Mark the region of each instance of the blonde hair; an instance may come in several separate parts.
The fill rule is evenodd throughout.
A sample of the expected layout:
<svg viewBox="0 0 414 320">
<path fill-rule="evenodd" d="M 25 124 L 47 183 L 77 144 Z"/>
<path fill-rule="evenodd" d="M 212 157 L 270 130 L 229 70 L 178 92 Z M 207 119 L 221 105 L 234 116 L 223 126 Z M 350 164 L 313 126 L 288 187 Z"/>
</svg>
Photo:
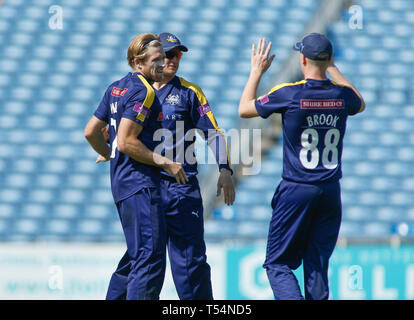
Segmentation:
<svg viewBox="0 0 414 320">
<path fill-rule="evenodd" d="M 127 60 L 130 67 L 134 69 L 135 63 L 135 58 L 143 61 L 147 58 L 148 47 L 155 46 L 153 47 L 158 47 L 162 46 L 161 40 L 158 35 L 150 33 L 144 33 L 135 37 L 130 43 L 127 53 Z"/>
</svg>

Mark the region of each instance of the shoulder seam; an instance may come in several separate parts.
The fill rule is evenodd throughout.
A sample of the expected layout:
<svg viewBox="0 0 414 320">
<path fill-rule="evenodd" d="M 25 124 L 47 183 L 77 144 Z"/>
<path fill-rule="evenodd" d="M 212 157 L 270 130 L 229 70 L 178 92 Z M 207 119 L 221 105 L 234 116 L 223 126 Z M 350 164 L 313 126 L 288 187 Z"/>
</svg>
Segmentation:
<svg viewBox="0 0 414 320">
<path fill-rule="evenodd" d="M 348 87 L 348 86 L 337 83 L 331 80 L 331 83 L 334 85 L 341 87 Z"/>
<path fill-rule="evenodd" d="M 197 85 L 193 83 L 188 81 L 181 77 L 179 77 L 180 83 L 183 86 L 193 91 L 196 95 L 201 105 L 203 105 L 207 103 L 207 100 L 201 88 Z"/>
<path fill-rule="evenodd" d="M 147 107 L 147 108 L 151 108 L 152 105 L 155 97 L 155 92 L 151 85 L 149 84 L 143 76 L 139 75 L 138 76 L 138 77 L 144 85 L 146 87 L 147 91 L 143 105 Z"/>
<path fill-rule="evenodd" d="M 306 80 L 303 80 L 292 83 L 283 83 L 275 86 L 270 90 L 268 94 L 272 93 L 284 87 L 290 86 L 294 86 L 304 84 L 306 83 Z"/>
</svg>

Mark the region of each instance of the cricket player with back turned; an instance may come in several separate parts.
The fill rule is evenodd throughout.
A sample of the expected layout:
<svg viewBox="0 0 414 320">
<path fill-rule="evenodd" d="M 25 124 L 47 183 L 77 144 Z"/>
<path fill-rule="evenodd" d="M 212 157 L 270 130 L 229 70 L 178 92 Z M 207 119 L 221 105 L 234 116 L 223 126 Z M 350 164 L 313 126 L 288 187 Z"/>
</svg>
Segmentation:
<svg viewBox="0 0 414 320">
<path fill-rule="evenodd" d="M 328 274 L 328 263 L 336 244 L 341 222 L 341 200 L 339 180 L 342 176 L 341 165 L 342 150 L 347 118 L 365 110 L 365 104 L 360 94 L 340 72 L 333 62 L 333 45 L 323 34 L 311 33 L 294 45 L 294 49 L 300 52 L 300 65 L 305 79 L 294 83 L 286 83 L 275 86 L 265 95 L 257 98 L 256 93 L 258 85 L 262 76 L 270 66 L 275 56 L 270 56 L 271 42 L 266 47 L 266 39 L 260 39 L 257 46 L 252 45 L 251 62 L 251 71 L 239 103 L 239 115 L 244 118 L 259 117 L 267 118 L 274 113 L 282 114 L 283 136 L 283 167 L 282 180 L 276 190 L 271 203 L 273 211 L 269 229 L 266 257 L 264 264 L 275 299 L 304 299 L 293 271 L 303 263 L 305 299 L 329 299 Z M 328 79 L 326 72 L 331 76 L 332 81 Z"/>
</svg>

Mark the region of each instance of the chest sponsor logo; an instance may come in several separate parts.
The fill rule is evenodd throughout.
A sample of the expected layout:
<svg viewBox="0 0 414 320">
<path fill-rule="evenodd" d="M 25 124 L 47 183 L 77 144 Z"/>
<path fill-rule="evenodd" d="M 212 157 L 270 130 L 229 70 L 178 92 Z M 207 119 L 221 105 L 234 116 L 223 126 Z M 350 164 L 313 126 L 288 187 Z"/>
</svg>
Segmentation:
<svg viewBox="0 0 414 320">
<path fill-rule="evenodd" d="M 178 114 L 170 114 L 162 112 L 162 113 L 159 114 L 158 119 L 159 121 L 166 120 L 182 120 L 184 117 L 182 115 Z"/>
<path fill-rule="evenodd" d="M 180 100 L 180 99 L 179 95 L 175 95 L 171 94 L 164 100 L 169 104 L 171 105 L 175 105 L 179 104 Z"/>
<path fill-rule="evenodd" d="M 303 109 L 343 109 L 345 105 L 344 100 L 340 99 L 301 99 L 300 102 L 300 108 Z"/>
<path fill-rule="evenodd" d="M 125 88 L 121 89 L 121 88 L 114 87 L 111 92 L 111 95 L 116 97 L 120 97 L 124 95 L 127 91 L 129 89 Z"/>
</svg>

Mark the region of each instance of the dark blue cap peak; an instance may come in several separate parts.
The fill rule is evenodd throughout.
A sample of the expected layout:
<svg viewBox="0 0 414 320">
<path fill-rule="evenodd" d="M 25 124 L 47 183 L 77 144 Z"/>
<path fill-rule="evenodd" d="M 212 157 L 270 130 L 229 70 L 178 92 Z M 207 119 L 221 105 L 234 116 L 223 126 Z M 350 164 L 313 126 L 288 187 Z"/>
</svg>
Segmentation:
<svg viewBox="0 0 414 320">
<path fill-rule="evenodd" d="M 296 43 L 293 47 L 294 50 L 299 51 L 306 57 L 312 60 L 316 60 L 323 61 L 329 60 L 332 56 L 333 52 L 333 48 L 332 44 L 328 38 L 322 34 L 316 33 L 311 33 L 304 37 L 302 41 Z"/>
<path fill-rule="evenodd" d="M 161 33 L 159 36 L 160 38 L 165 52 L 169 51 L 175 48 L 179 48 L 182 51 L 187 52 L 188 50 L 188 48 L 186 46 L 182 45 L 180 41 L 174 34 L 168 33 Z"/>
</svg>

